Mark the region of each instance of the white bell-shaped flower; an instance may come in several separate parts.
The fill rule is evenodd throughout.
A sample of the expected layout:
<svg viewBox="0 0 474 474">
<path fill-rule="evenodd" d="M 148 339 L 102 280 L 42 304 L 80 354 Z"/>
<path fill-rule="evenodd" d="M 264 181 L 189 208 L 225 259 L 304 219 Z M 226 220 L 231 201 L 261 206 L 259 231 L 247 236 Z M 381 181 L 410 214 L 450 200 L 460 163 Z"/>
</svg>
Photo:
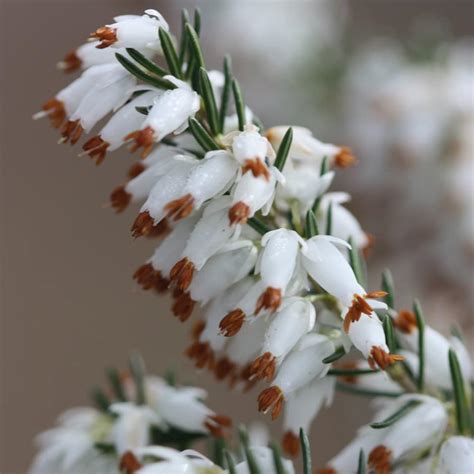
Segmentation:
<svg viewBox="0 0 474 474">
<path fill-rule="evenodd" d="M 464 436 L 452 436 L 443 443 L 440 450 L 438 464 L 436 471 L 437 474 L 459 474 L 472 472 L 474 465 L 474 440 Z"/>
<path fill-rule="evenodd" d="M 283 406 L 284 400 L 292 393 L 306 385 L 314 379 L 323 377 L 329 369 L 329 365 L 322 362 L 323 359 L 334 352 L 334 345 L 332 341 L 324 335 L 314 333 L 304 336 L 295 348 L 285 359 L 281 365 L 275 378 L 272 383 L 272 386 L 262 391 L 258 398 L 259 410 L 265 413 L 272 409 L 272 419 L 276 419 L 279 415 Z"/>
<path fill-rule="evenodd" d="M 267 139 L 258 133 L 257 128 L 252 125 L 248 125 L 244 131 L 236 134 L 232 144 L 232 151 L 235 158 L 241 165 L 246 166 L 253 172 L 256 177 L 260 175 L 261 172 L 264 177 L 268 172 L 265 165 L 265 157 L 273 152 L 269 150 L 270 145 Z M 259 170 L 263 165 L 266 169 Z"/>
<path fill-rule="evenodd" d="M 252 364 L 250 371 L 251 375 L 269 380 L 273 379 L 276 370 L 282 361 L 304 335 L 313 329 L 316 318 L 315 308 L 309 301 L 299 297 L 293 297 L 285 300 L 279 312 L 273 317 L 269 326 L 265 334 L 261 354 Z"/>
<path fill-rule="evenodd" d="M 134 141 L 131 151 L 136 151 L 140 146 L 144 148 L 141 156 L 144 158 L 150 153 L 154 143 L 159 141 L 171 133 L 175 132 L 179 133 L 187 127 L 188 119 L 194 115 L 200 108 L 200 99 L 198 94 L 192 90 L 188 84 L 171 76 L 163 77 L 177 86 L 176 88 L 165 92 L 156 99 L 153 104 L 140 129 L 129 134 L 124 139 Z"/>
<path fill-rule="evenodd" d="M 116 56 L 117 50 L 109 49 L 98 49 L 99 41 L 92 41 L 81 45 L 76 49 L 68 53 L 63 60 L 58 63 L 58 68 L 67 72 L 72 72 L 80 69 L 84 70 L 92 66 L 108 63 L 112 63 L 116 61 Z M 126 54 L 125 51 L 118 51 L 122 54 Z"/>
</svg>

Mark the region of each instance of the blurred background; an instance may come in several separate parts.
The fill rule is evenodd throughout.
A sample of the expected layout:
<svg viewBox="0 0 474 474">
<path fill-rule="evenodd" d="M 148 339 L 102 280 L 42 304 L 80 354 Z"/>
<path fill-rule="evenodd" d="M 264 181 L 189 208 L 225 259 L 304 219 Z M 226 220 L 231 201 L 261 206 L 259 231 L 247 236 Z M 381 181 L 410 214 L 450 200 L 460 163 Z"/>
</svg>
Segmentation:
<svg viewBox="0 0 474 474">
<path fill-rule="evenodd" d="M 182 354 L 188 342 L 189 325 L 182 325 L 171 317 L 168 300 L 138 291 L 130 276 L 152 251 L 152 242 L 132 241 L 129 230 L 136 209 L 118 217 L 105 207 L 109 192 L 122 181 L 131 158 L 126 151 L 116 153 L 98 169 L 85 158 L 77 158 L 77 150 L 56 144 L 57 136 L 45 121 L 33 122 L 30 117 L 51 96 L 71 80 L 54 69 L 57 61 L 86 38 L 87 34 L 120 13 L 139 13 L 145 8 L 159 8 L 176 32 L 182 6 L 202 8 L 204 49 L 209 66 L 220 69 L 224 53 L 232 53 L 234 69 L 252 109 L 268 125 L 296 123 L 311 128 L 319 139 L 351 146 L 359 159 L 359 166 L 340 172 L 334 188 L 349 191 L 353 197 L 351 207 L 367 231 L 376 237 L 369 261 L 372 288 L 378 288 L 380 271 L 389 266 L 396 280 L 398 308 L 410 307 L 415 296 L 420 298 L 430 323 L 445 332 L 455 320 L 473 341 L 472 296 L 474 252 L 474 49 L 472 23 L 474 3 L 460 0 L 257 1 L 63 0 L 0 0 L 1 83 L 0 148 L 2 157 L 1 214 L 1 436 L 0 473 L 23 473 L 32 457 L 34 434 L 52 425 L 57 414 L 66 408 L 88 403 L 88 388 L 102 381 L 102 369 L 110 365 L 125 366 L 129 351 L 140 349 L 151 373 L 177 370 L 181 381 L 201 384 L 210 391 L 210 405 L 244 423 L 257 418 L 255 394 L 232 393 L 205 374 L 197 374 Z M 351 438 L 355 428 L 367 420 L 367 401 L 341 394 L 334 405 L 319 416 L 311 431 L 315 462 L 319 467 Z M 278 434 L 278 423 L 271 428 Z"/>
</svg>

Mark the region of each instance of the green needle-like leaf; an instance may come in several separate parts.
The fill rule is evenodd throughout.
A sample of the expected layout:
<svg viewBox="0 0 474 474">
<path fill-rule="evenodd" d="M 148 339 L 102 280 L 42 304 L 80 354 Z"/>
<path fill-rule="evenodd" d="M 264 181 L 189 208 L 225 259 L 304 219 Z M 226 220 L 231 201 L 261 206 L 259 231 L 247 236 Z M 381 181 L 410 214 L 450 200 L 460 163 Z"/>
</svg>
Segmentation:
<svg viewBox="0 0 474 474">
<path fill-rule="evenodd" d="M 338 360 L 343 357 L 346 353 L 344 347 L 340 346 L 340 347 L 336 349 L 334 353 L 323 359 L 322 362 L 325 364 L 329 364 L 334 362 Z"/>
<path fill-rule="evenodd" d="M 293 129 L 290 127 L 285 134 L 282 140 L 277 153 L 274 165 L 279 171 L 283 171 L 290 149 L 292 143 L 293 137 Z"/>
<path fill-rule="evenodd" d="M 325 156 L 321 164 L 320 171 L 320 176 L 322 176 L 328 172 L 329 170 L 329 158 L 326 156 Z"/>
<path fill-rule="evenodd" d="M 139 405 L 143 405 L 146 403 L 145 386 L 145 369 L 144 362 L 141 356 L 137 353 L 133 353 L 130 357 L 129 363 L 130 369 L 133 379 L 135 383 L 136 391 L 136 403 Z"/>
<path fill-rule="evenodd" d="M 255 217 L 253 217 L 248 219 L 247 224 L 260 234 L 263 235 L 272 230 L 268 228 L 265 223 L 264 223 L 259 219 Z"/>
<path fill-rule="evenodd" d="M 215 136 L 219 134 L 219 123 L 218 112 L 215 98 L 211 83 L 208 75 L 206 70 L 201 67 L 199 71 L 200 79 L 200 90 L 204 103 L 208 121 L 212 134 Z"/>
<path fill-rule="evenodd" d="M 319 235 L 319 231 L 314 212 L 310 209 L 308 211 L 306 215 L 305 226 L 305 235 L 307 239 L 308 239 L 314 236 Z"/>
<path fill-rule="evenodd" d="M 276 443 L 273 442 L 269 444 L 273 454 L 273 459 L 274 463 L 275 471 L 276 474 L 287 474 L 284 468 L 281 453 L 281 451 L 279 447 Z"/>
<path fill-rule="evenodd" d="M 181 66 L 182 66 L 186 57 L 187 48 L 188 42 L 188 37 L 186 31 L 186 24 L 188 24 L 190 20 L 189 18 L 189 14 L 187 9 L 183 8 L 181 11 L 181 37 L 179 49 L 179 61 Z"/>
<path fill-rule="evenodd" d="M 384 301 L 389 308 L 394 308 L 394 287 L 393 278 L 390 270 L 386 269 L 382 275 L 382 290 L 388 294 L 384 297 Z"/>
<path fill-rule="evenodd" d="M 247 462 L 248 466 L 249 474 L 263 474 L 260 469 L 252 452 L 250 449 L 249 444 L 248 434 L 244 426 L 239 427 L 239 436 L 243 447 Z"/>
<path fill-rule="evenodd" d="M 129 59 L 119 53 L 116 53 L 116 57 L 119 62 L 126 70 L 139 79 L 155 87 L 162 89 L 173 89 L 177 87 L 168 81 L 159 77 L 150 75 L 130 61 Z"/>
<path fill-rule="evenodd" d="M 161 77 L 167 75 L 168 72 L 156 64 L 134 48 L 127 48 L 126 50 L 132 59 L 151 73 L 155 74 Z"/>
<path fill-rule="evenodd" d="M 397 398 L 403 394 L 403 392 L 398 393 L 394 392 L 390 392 L 375 390 L 361 388 L 351 384 L 342 383 L 338 381 L 336 384 L 336 389 L 340 391 L 357 395 L 373 397 L 378 397 Z"/>
<path fill-rule="evenodd" d="M 455 352 L 451 348 L 449 351 L 449 364 L 453 389 L 454 400 L 455 404 L 456 422 L 457 430 L 460 435 L 467 435 L 470 427 L 470 414 L 468 400 L 466 394 L 464 381 L 458 358 Z"/>
<path fill-rule="evenodd" d="M 306 434 L 301 427 L 299 434 L 303 460 L 303 474 L 312 474 L 312 463 L 311 452 L 308 438 Z"/>
<path fill-rule="evenodd" d="M 359 454 L 358 465 L 357 474 L 366 474 L 366 462 L 365 455 L 363 449 L 361 449 Z"/>
<path fill-rule="evenodd" d="M 190 47 L 192 55 L 192 58 L 198 68 L 202 67 L 205 68 L 204 58 L 202 52 L 198 35 L 193 27 L 188 23 L 186 26 L 186 31 L 188 35 Z"/>
<path fill-rule="evenodd" d="M 326 235 L 331 235 L 332 231 L 332 219 L 333 209 L 333 205 L 334 204 L 330 203 L 328 209 L 327 215 L 326 230 Z"/>
<path fill-rule="evenodd" d="M 229 472 L 229 474 L 236 474 L 236 469 L 234 460 L 232 456 L 229 452 L 230 451 L 225 450 L 225 457 L 227 465 L 227 468 Z"/>
<path fill-rule="evenodd" d="M 387 314 L 386 313 L 383 319 L 383 330 L 384 328 L 386 342 L 391 353 L 395 352 L 397 348 L 397 345 L 394 332 L 392 318 Z"/>
<path fill-rule="evenodd" d="M 202 22 L 201 20 L 202 14 L 201 16 L 201 11 L 199 8 L 195 8 L 194 15 L 194 28 L 198 36 L 200 35 L 201 26 Z"/>
<path fill-rule="evenodd" d="M 375 370 L 368 368 L 363 368 L 359 369 L 330 369 L 327 374 L 327 375 L 334 376 L 360 376 L 374 374 L 378 372 L 379 372 L 379 370 Z"/>
<path fill-rule="evenodd" d="M 408 413 L 414 408 L 421 403 L 419 400 L 411 400 L 405 404 L 398 410 L 390 416 L 384 420 L 380 422 L 376 422 L 369 425 L 374 429 L 381 429 L 390 426 L 400 419 Z"/>
<path fill-rule="evenodd" d="M 172 75 L 181 80 L 182 74 L 181 67 L 177 53 L 171 37 L 167 30 L 161 27 L 159 29 L 159 36 L 162 50 L 170 71 Z"/>
<path fill-rule="evenodd" d="M 225 452 L 226 444 L 224 439 L 222 438 L 214 438 L 213 441 L 213 447 L 214 455 L 213 457 L 214 463 L 223 468 L 225 468 Z"/>
<path fill-rule="evenodd" d="M 226 55 L 224 59 L 224 68 L 223 66 L 224 74 L 224 84 L 223 88 L 219 114 L 219 129 L 221 133 L 224 131 L 225 119 L 227 112 L 231 90 L 232 84 L 231 59 L 229 55 Z"/>
<path fill-rule="evenodd" d="M 424 333 L 425 325 L 424 318 L 422 310 L 420 303 L 416 300 L 414 303 L 413 308 L 416 318 L 417 325 L 418 329 L 418 351 L 419 363 L 417 383 L 417 387 L 420 392 L 423 392 L 424 387 L 425 361 L 425 352 Z"/>
<path fill-rule="evenodd" d="M 201 147 L 206 151 L 218 150 L 219 146 L 204 128 L 196 119 L 192 118 L 189 121 L 189 125 L 190 131 L 193 136 Z"/>
<path fill-rule="evenodd" d="M 91 392 L 91 397 L 94 402 L 98 408 L 102 411 L 107 412 L 110 405 L 110 402 L 108 398 L 101 388 L 97 387 L 95 387 Z"/>
<path fill-rule="evenodd" d="M 351 247 L 349 250 L 349 257 L 350 263 L 355 275 L 357 280 L 361 286 L 366 287 L 366 279 L 364 273 L 362 259 L 360 253 L 355 245 L 352 237 L 350 237 L 348 242 Z"/>
<path fill-rule="evenodd" d="M 106 372 L 107 377 L 109 380 L 113 393 L 117 400 L 123 402 L 127 400 L 126 396 L 118 370 L 114 368 L 109 368 Z"/>
<path fill-rule="evenodd" d="M 235 78 L 232 81 L 232 88 L 237 116 L 238 116 L 238 126 L 240 131 L 243 131 L 245 126 L 246 121 L 245 116 L 245 107 L 241 90 L 239 84 Z"/>
</svg>

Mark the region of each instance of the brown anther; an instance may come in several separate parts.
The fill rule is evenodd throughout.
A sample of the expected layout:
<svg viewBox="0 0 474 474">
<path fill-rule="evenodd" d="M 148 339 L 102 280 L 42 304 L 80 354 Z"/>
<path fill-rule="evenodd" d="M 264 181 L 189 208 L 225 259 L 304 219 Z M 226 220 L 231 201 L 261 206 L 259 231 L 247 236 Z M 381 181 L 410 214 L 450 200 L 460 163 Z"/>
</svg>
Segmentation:
<svg viewBox="0 0 474 474">
<path fill-rule="evenodd" d="M 204 425 L 210 432 L 214 437 L 218 437 L 223 438 L 221 437 L 227 436 L 223 429 L 232 426 L 232 420 L 228 417 L 221 415 L 212 415 L 207 417 L 207 419 L 204 423 Z"/>
<path fill-rule="evenodd" d="M 231 337 L 238 333 L 242 327 L 244 323 L 246 315 L 242 310 L 238 308 L 229 312 L 220 322 L 219 325 L 220 330 L 225 337 Z"/>
<path fill-rule="evenodd" d="M 257 314 L 263 309 L 268 310 L 273 313 L 278 309 L 281 303 L 282 298 L 282 294 L 281 289 L 269 287 L 267 287 L 265 291 L 261 294 L 257 302 L 255 312 Z"/>
<path fill-rule="evenodd" d="M 143 211 L 138 215 L 133 224 L 131 229 L 133 237 L 137 238 L 141 236 L 145 236 L 151 233 L 153 229 L 154 225 L 154 220 L 147 211 Z"/>
<path fill-rule="evenodd" d="M 353 299 L 352 304 L 347 313 L 344 319 L 343 328 L 346 333 L 349 331 L 349 327 L 351 323 L 357 322 L 363 314 L 369 315 L 373 312 L 373 308 L 367 303 L 363 296 L 355 294 Z"/>
<path fill-rule="evenodd" d="M 127 172 L 127 176 L 130 180 L 135 178 L 141 174 L 146 168 L 143 164 L 138 162 L 139 163 L 136 163 L 131 166 L 130 167 Z"/>
<path fill-rule="evenodd" d="M 235 383 L 240 380 L 241 381 L 245 382 L 245 384 L 243 388 L 244 393 L 249 391 L 256 385 L 258 381 L 255 379 L 251 380 L 251 375 L 250 368 L 251 364 L 246 364 L 240 371 L 240 373 L 236 379 L 230 382 L 231 389 Z"/>
<path fill-rule="evenodd" d="M 182 292 L 175 300 L 172 306 L 172 311 L 175 316 L 178 317 L 181 322 L 185 322 L 191 315 L 193 311 L 196 301 L 191 298 L 189 292 Z"/>
<path fill-rule="evenodd" d="M 380 369 L 384 370 L 395 362 L 404 360 L 404 356 L 395 354 L 390 354 L 386 352 L 383 348 L 377 346 L 373 346 L 371 350 L 369 359 L 368 360 L 369 365 L 374 371 L 377 365 Z"/>
<path fill-rule="evenodd" d="M 366 233 L 367 242 L 363 248 L 362 249 L 363 256 L 367 259 L 369 257 L 370 253 L 373 248 L 375 244 L 376 239 L 374 235 L 369 233 Z"/>
<path fill-rule="evenodd" d="M 60 69 L 68 73 L 73 72 L 79 69 L 82 65 L 82 61 L 78 56 L 75 50 L 66 54 L 63 60 L 59 64 Z"/>
<path fill-rule="evenodd" d="M 384 297 L 388 295 L 389 294 L 385 291 L 372 291 L 374 292 L 370 292 L 365 295 L 364 294 L 364 298 L 373 299 L 383 298 Z"/>
<path fill-rule="evenodd" d="M 407 334 L 411 333 L 417 329 L 417 324 L 416 315 L 411 311 L 407 310 L 403 310 L 398 313 L 396 317 L 393 321 L 394 326 L 403 333 Z"/>
<path fill-rule="evenodd" d="M 117 34 L 116 29 L 111 28 L 107 26 L 104 26 L 99 28 L 94 32 L 90 34 L 90 38 L 95 39 L 101 41 L 95 48 L 103 49 L 108 47 L 117 42 Z"/>
<path fill-rule="evenodd" d="M 146 234 L 146 237 L 150 238 L 154 238 L 161 237 L 167 234 L 171 229 L 166 219 L 162 219 L 159 223 L 153 226 L 148 234 Z"/>
<path fill-rule="evenodd" d="M 338 369 L 353 370 L 358 368 L 358 365 L 356 361 L 348 361 L 348 362 L 337 364 L 336 368 Z M 346 375 L 342 376 L 339 376 L 339 379 L 344 382 L 350 384 L 356 384 L 358 379 L 359 378 L 355 375 Z"/>
<path fill-rule="evenodd" d="M 338 474 L 336 470 L 333 468 L 329 466 L 322 468 L 316 471 L 315 470 L 315 474 Z"/>
<path fill-rule="evenodd" d="M 165 205 L 164 209 L 168 218 L 172 218 L 176 221 L 187 217 L 193 211 L 194 207 L 194 199 L 192 195 L 188 193 L 180 198 L 175 200 L 171 201 Z"/>
<path fill-rule="evenodd" d="M 121 472 L 123 471 L 127 474 L 133 474 L 143 467 L 143 466 L 131 451 L 127 451 L 121 456 L 120 461 L 119 468 Z"/>
<path fill-rule="evenodd" d="M 204 330 L 206 325 L 205 321 L 201 319 L 201 320 L 196 321 L 193 326 L 191 332 L 191 337 L 193 341 L 198 341 L 200 337 L 200 336 Z"/>
<path fill-rule="evenodd" d="M 155 273 L 156 272 L 151 263 L 147 263 L 142 265 L 135 271 L 133 275 L 133 279 L 137 281 L 137 282 L 144 290 L 148 290 L 154 288 Z"/>
<path fill-rule="evenodd" d="M 273 406 L 271 415 L 273 420 L 277 419 L 283 407 L 284 398 L 283 393 L 279 387 L 275 386 L 271 386 L 260 393 L 258 397 L 258 410 L 266 414 L 270 409 Z"/>
<path fill-rule="evenodd" d="M 261 176 L 267 181 L 270 179 L 270 173 L 268 168 L 264 162 L 260 159 L 256 157 L 257 158 L 251 159 L 246 159 L 242 168 L 242 175 L 249 171 L 252 171 L 253 176 L 257 178 Z"/>
<path fill-rule="evenodd" d="M 385 445 L 379 445 L 373 448 L 368 457 L 368 466 L 374 470 L 375 474 L 389 474 L 391 469 L 391 458 L 392 452 Z"/>
<path fill-rule="evenodd" d="M 229 210 L 228 214 L 230 223 L 233 224 L 245 224 L 250 216 L 250 209 L 248 205 L 241 201 L 239 201 L 232 206 Z"/>
<path fill-rule="evenodd" d="M 105 141 L 99 136 L 96 136 L 91 138 L 83 145 L 83 149 L 91 159 L 96 159 L 96 165 L 101 164 L 104 160 L 106 156 L 107 150 L 110 145 L 109 143 Z"/>
<path fill-rule="evenodd" d="M 285 454 L 291 457 L 295 457 L 298 455 L 300 447 L 300 441 L 299 436 L 289 430 L 284 433 L 282 440 L 282 447 Z"/>
<path fill-rule="evenodd" d="M 42 110 L 48 113 L 49 118 L 53 127 L 58 128 L 61 126 L 66 118 L 66 111 L 63 102 L 55 98 L 48 100 L 42 107 Z"/>
<path fill-rule="evenodd" d="M 129 204 L 131 199 L 131 195 L 126 191 L 124 185 L 120 185 L 111 192 L 110 197 L 110 202 L 112 207 L 117 213 L 121 213 L 126 209 Z"/>
<path fill-rule="evenodd" d="M 228 357 L 224 356 L 218 360 L 215 366 L 214 373 L 218 380 L 223 380 L 229 376 L 232 376 L 235 370 L 236 366 Z"/>
<path fill-rule="evenodd" d="M 84 130 L 81 124 L 79 119 L 74 121 L 68 120 L 62 127 L 61 132 L 63 139 L 64 143 L 70 142 L 72 146 L 80 139 Z"/>
<path fill-rule="evenodd" d="M 195 364 L 197 368 L 203 368 L 207 366 L 212 371 L 215 365 L 214 353 L 208 342 L 203 342 L 195 341 L 186 349 L 185 354 L 191 359 L 195 360 Z"/>
<path fill-rule="evenodd" d="M 183 291 L 187 290 L 192 281 L 195 270 L 195 265 L 187 258 L 185 257 L 179 261 L 175 264 L 171 270 L 170 275 L 170 280 L 175 284 L 177 288 Z"/>
<path fill-rule="evenodd" d="M 139 149 L 139 148 L 143 147 L 143 150 L 140 156 L 144 159 L 149 155 L 152 150 L 153 145 L 155 140 L 154 130 L 150 127 L 146 127 L 145 129 L 135 131 L 127 135 L 124 139 L 124 141 L 130 141 L 130 140 L 134 142 L 130 149 L 132 153 Z"/>
<path fill-rule="evenodd" d="M 346 147 L 341 147 L 339 153 L 334 157 L 334 161 L 335 165 L 339 167 L 344 168 L 354 165 L 357 161 L 353 154 L 352 153 L 350 148 Z"/>
<path fill-rule="evenodd" d="M 276 370 L 276 359 L 271 352 L 266 352 L 259 357 L 251 364 L 250 369 L 251 376 L 255 377 L 258 379 L 265 379 L 270 382 L 273 378 Z"/>
<path fill-rule="evenodd" d="M 155 290 L 159 293 L 165 293 L 168 289 L 170 285 L 170 281 L 167 278 L 163 277 L 160 271 L 156 271 L 155 274 L 153 284 Z"/>
</svg>

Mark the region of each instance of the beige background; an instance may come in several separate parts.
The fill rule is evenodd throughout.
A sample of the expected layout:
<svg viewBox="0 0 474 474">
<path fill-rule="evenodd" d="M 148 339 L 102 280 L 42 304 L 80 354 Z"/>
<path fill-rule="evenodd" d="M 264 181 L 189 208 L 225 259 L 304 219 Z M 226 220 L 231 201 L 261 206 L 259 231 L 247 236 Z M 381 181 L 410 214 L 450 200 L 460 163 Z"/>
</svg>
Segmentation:
<svg viewBox="0 0 474 474">
<path fill-rule="evenodd" d="M 140 348 L 151 372 L 160 373 L 169 368 L 179 369 L 180 379 L 202 384 L 212 392 L 210 402 L 218 411 L 227 412 L 237 421 L 246 422 L 256 417 L 255 394 L 243 396 L 231 393 L 205 375 L 197 374 L 181 354 L 187 344 L 189 325 L 182 325 L 170 316 L 167 301 L 137 291 L 131 279 L 132 272 L 150 253 L 152 245 L 141 240 L 133 242 L 129 232 L 133 211 L 118 217 L 102 206 L 111 190 L 120 182 L 131 159 L 125 152 L 117 153 L 102 167 L 96 168 L 85 158 L 76 158 L 78 150 L 56 144 L 57 134 L 46 121 L 31 122 L 31 115 L 70 79 L 55 71 L 54 63 L 98 26 L 108 21 L 116 13 L 138 12 L 145 6 L 155 6 L 168 14 L 175 24 L 179 16 L 178 3 L 191 5 L 195 2 L 132 1 L 102 0 L 93 2 L 76 0 L 50 1 L 2 0 L 1 5 L 1 138 L 2 164 L 1 229 L 2 233 L 1 334 L 1 436 L 0 473 L 23 473 L 31 458 L 33 435 L 51 425 L 56 415 L 66 408 L 87 403 L 89 387 L 102 381 L 102 370 L 109 365 L 125 366 L 128 352 Z M 365 400 L 341 395 L 331 409 L 324 411 L 312 429 L 315 462 L 319 465 L 351 436 L 355 427 L 365 420 Z M 429 7 L 449 16 L 457 7 L 443 2 L 366 2 L 354 10 L 362 32 L 370 25 L 377 29 L 390 28 L 397 22 L 402 27 L 405 10 L 393 6 L 411 3 L 416 12 Z M 455 23 L 461 32 L 467 28 L 468 18 L 461 14 Z M 382 3 L 390 10 L 387 16 L 374 5 Z M 213 38 L 204 18 L 204 28 L 210 45 Z M 204 2 L 206 8 L 212 8 L 212 2 Z"/>
</svg>

